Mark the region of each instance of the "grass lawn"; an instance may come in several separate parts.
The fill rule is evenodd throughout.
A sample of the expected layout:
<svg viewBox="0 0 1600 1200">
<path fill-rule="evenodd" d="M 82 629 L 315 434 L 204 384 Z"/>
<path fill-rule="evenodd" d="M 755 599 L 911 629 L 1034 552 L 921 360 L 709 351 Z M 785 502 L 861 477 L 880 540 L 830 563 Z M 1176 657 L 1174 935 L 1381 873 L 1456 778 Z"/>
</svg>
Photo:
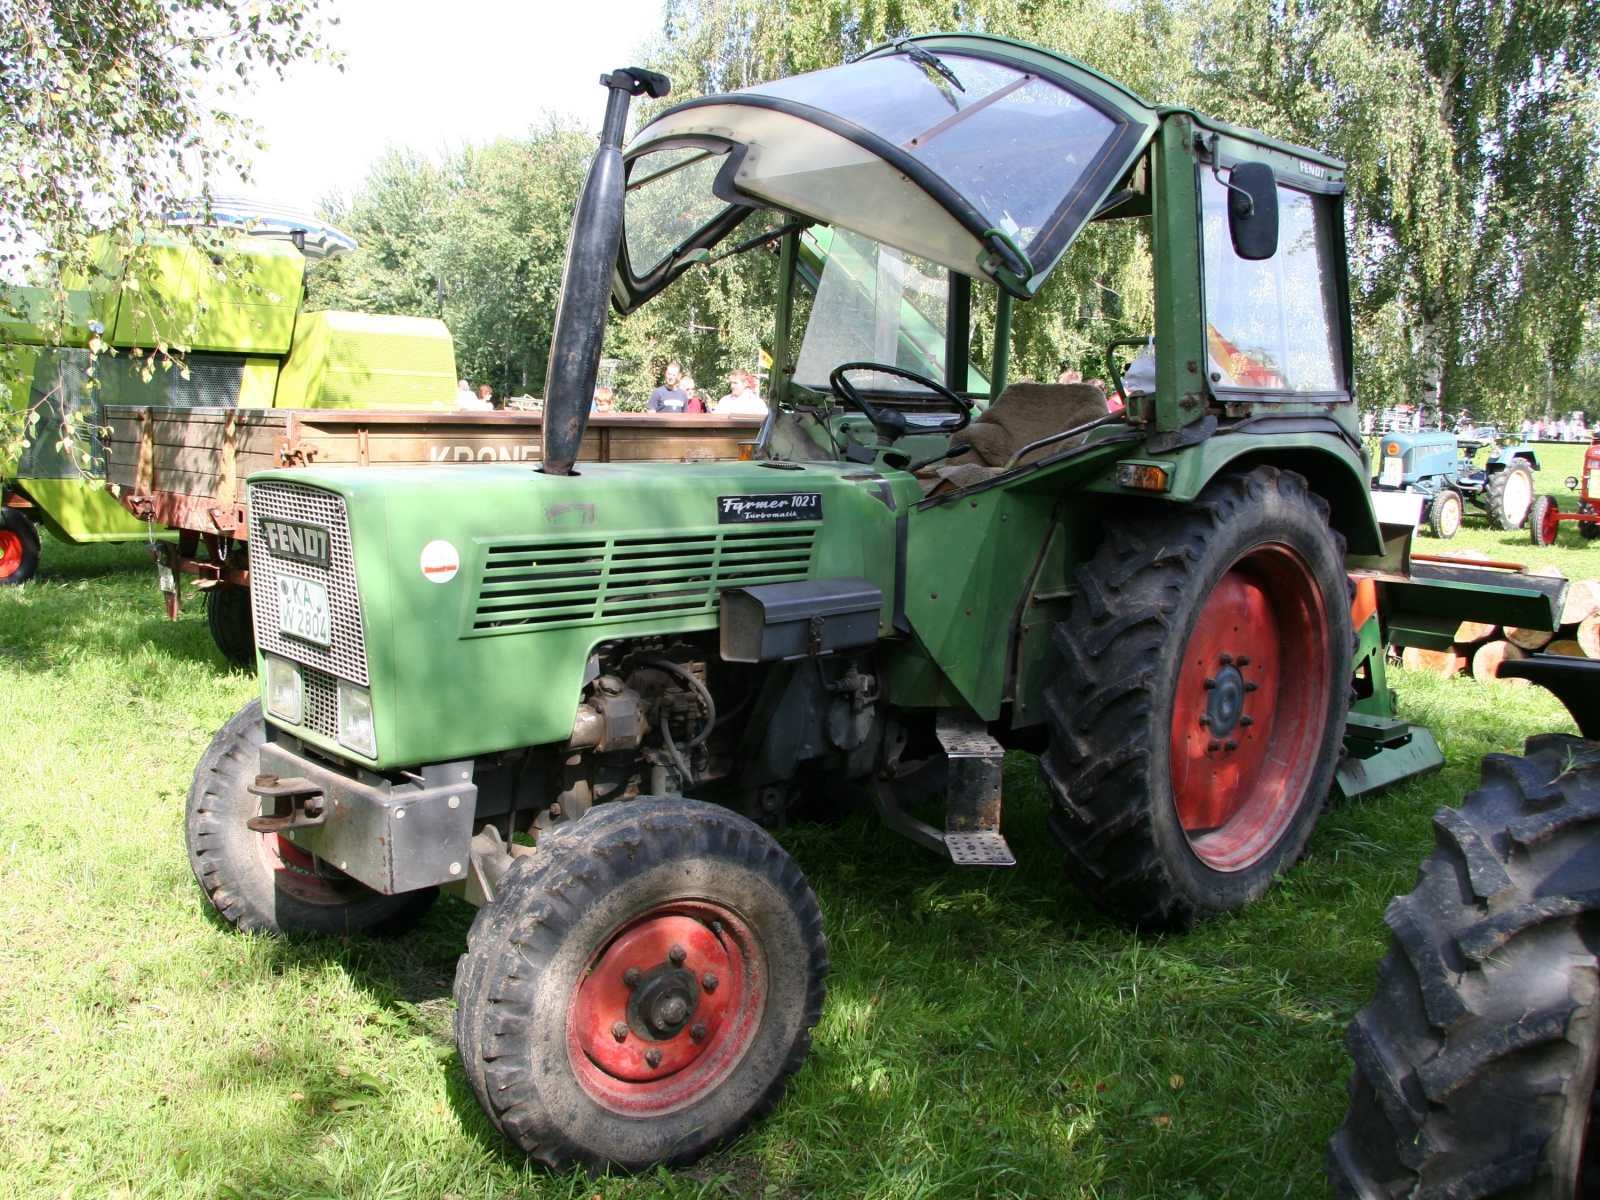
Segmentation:
<svg viewBox="0 0 1600 1200">
<path fill-rule="evenodd" d="M 1431 844 L 1429 814 L 1473 787 L 1482 753 L 1516 749 L 1530 732 L 1572 728 L 1562 708 L 1536 688 L 1396 676 L 1407 714 L 1437 730 L 1448 761 L 1443 773 L 1329 813 L 1303 862 L 1259 905 L 1180 938 L 1137 935 L 1100 917 L 1063 878 L 1044 824 L 1045 798 L 1028 755 L 1007 762 L 1007 830 L 1021 863 L 1011 872 L 954 869 L 861 817 L 838 827 L 798 826 L 784 836 L 824 903 L 834 971 L 814 1054 L 778 1111 L 741 1143 L 690 1171 L 632 1180 L 550 1176 L 507 1150 L 469 1095 L 450 1038 L 450 982 L 472 909 L 442 901 L 415 934 L 398 941 L 275 942 L 233 935 L 213 917 L 189 873 L 183 845 L 182 806 L 192 766 L 214 729 L 254 694 L 253 679 L 223 666 L 195 605 L 175 625 L 164 620 L 149 560 L 138 546 L 75 550 L 47 540 L 40 578 L 0 600 L 0 1196 L 57 1197 L 607 1197 L 1266 1197 L 1326 1195 L 1321 1154 L 1344 1109 L 1343 1026 L 1369 993 L 1387 937 L 1380 914 Z M 1468 528 L 1455 542 L 1600 577 L 1600 554 L 1564 527 L 1561 545 L 1539 553 L 1518 535 Z M 1557 489 L 1579 447 L 1543 453 Z"/>
</svg>

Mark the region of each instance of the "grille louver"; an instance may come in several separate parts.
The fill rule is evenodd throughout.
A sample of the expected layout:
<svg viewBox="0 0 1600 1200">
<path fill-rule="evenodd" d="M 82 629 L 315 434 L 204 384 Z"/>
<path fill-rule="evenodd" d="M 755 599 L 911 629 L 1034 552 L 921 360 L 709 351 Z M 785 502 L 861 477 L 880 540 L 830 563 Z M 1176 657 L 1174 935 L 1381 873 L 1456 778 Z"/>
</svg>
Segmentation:
<svg viewBox="0 0 1600 1200">
<path fill-rule="evenodd" d="M 542 540 L 490 545 L 485 553 L 470 633 L 487 634 L 630 620 L 659 615 L 714 612 L 721 590 L 804 579 L 809 576 L 815 530 L 769 529 L 582 540 Z"/>
</svg>

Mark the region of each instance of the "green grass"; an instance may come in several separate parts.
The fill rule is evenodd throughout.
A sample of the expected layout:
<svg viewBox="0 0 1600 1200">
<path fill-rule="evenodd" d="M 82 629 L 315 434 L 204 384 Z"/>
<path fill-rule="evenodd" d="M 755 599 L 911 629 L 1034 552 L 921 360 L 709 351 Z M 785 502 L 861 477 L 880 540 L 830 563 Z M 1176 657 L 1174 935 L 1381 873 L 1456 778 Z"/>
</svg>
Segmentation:
<svg viewBox="0 0 1600 1200">
<path fill-rule="evenodd" d="M 1021 864 L 1010 872 L 953 869 L 861 817 L 838 827 L 799 826 L 784 836 L 824 902 L 833 964 L 828 1008 L 810 1061 L 775 1114 L 741 1143 L 690 1171 L 631 1180 L 551 1176 L 508 1150 L 476 1108 L 450 1044 L 450 981 L 472 910 L 443 901 L 413 936 L 383 944 L 359 939 L 283 944 L 231 934 L 211 915 L 188 871 L 182 837 L 183 798 L 193 764 L 214 729 L 254 693 L 250 677 L 224 668 L 196 608 L 166 622 L 147 557 L 138 546 L 75 550 L 47 540 L 41 577 L 0 601 L 0 1196 L 55 1197 L 639 1197 L 1322 1197 L 1322 1148 L 1344 1111 L 1343 1025 L 1366 998 L 1387 939 L 1380 915 L 1431 844 L 1429 814 L 1474 786 L 1480 754 L 1517 748 L 1528 733 L 1572 726 L 1549 695 L 1508 685 L 1399 678 L 1405 711 L 1437 729 L 1449 762 L 1441 774 L 1329 813 L 1302 864 L 1259 905 L 1182 937 L 1140 936 L 1100 917 L 1060 875 L 1031 758 L 1007 762 L 1007 829 Z M 1571 549 L 1564 545 L 1527 559 L 1594 562 L 1596 552 Z M 1465 532 L 1458 543 L 1499 550 L 1513 535 Z"/>
</svg>

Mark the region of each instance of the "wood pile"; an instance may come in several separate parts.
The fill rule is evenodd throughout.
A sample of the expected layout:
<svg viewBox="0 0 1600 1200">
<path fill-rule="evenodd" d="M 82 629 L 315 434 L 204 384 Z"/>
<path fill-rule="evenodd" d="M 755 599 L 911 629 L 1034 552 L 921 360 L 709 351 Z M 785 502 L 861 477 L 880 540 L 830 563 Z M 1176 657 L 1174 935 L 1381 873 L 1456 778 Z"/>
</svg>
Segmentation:
<svg viewBox="0 0 1600 1200">
<path fill-rule="evenodd" d="M 1534 651 L 1600 659 L 1600 580 L 1571 581 L 1557 632 L 1498 626 L 1464 620 L 1457 628 L 1451 649 L 1436 651 L 1407 646 L 1401 654 L 1401 664 L 1407 671 L 1427 671 L 1446 679 L 1464 673 L 1483 680 L 1498 678 L 1499 663 L 1507 659 L 1525 658 Z M 1536 568 L 1532 573 L 1561 576 L 1559 567 Z M 1510 679 L 1503 681 L 1516 686 L 1526 686 L 1529 680 Z"/>
</svg>

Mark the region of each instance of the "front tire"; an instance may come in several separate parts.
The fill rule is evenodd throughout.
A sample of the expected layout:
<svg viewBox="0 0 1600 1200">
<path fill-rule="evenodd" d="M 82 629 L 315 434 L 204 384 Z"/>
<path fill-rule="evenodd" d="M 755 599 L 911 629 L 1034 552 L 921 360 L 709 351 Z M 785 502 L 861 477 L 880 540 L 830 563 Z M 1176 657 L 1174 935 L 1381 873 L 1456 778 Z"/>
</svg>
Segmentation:
<svg viewBox="0 0 1600 1200">
<path fill-rule="evenodd" d="M 1462 525 L 1464 508 L 1461 494 L 1453 489 L 1445 488 L 1436 494 L 1429 504 L 1427 516 L 1430 532 L 1438 539 L 1452 539 L 1459 531 Z"/>
<path fill-rule="evenodd" d="M 1297 474 L 1261 466 L 1246 475 L 1220 475 L 1186 508 L 1148 508 L 1109 522 L 1101 550 L 1075 572 L 1081 593 L 1053 636 L 1064 665 L 1046 694 L 1050 745 L 1040 764 L 1055 798 L 1049 825 L 1067 852 L 1067 873 L 1101 909 L 1136 924 L 1181 928 L 1202 917 L 1242 907 L 1262 894 L 1303 852 L 1330 788 L 1341 742 L 1351 673 L 1352 634 L 1342 541 L 1328 526 L 1328 507 Z"/>
<path fill-rule="evenodd" d="M 19 509 L 0 506 L 0 586 L 19 585 L 31 579 L 37 571 L 40 554 L 40 540 L 36 527 Z"/>
<path fill-rule="evenodd" d="M 246 791 L 259 771 L 259 753 L 266 736 L 260 701 L 251 701 L 218 731 L 197 766 L 187 802 L 186 832 L 191 868 L 208 899 L 223 918 L 241 931 L 330 936 L 358 932 L 379 936 L 398 935 L 413 926 L 434 902 L 437 888 L 386 896 L 345 875 L 280 836 L 256 834 L 245 823 L 260 812 L 260 799 Z"/>
<path fill-rule="evenodd" d="M 1492 525 L 1496 529 L 1509 531 L 1521 528 L 1528 519 L 1535 492 L 1534 474 L 1525 461 L 1519 459 L 1490 476 L 1485 491 L 1486 508 Z"/>
<path fill-rule="evenodd" d="M 1529 738 L 1526 757 L 1490 754 L 1482 762 L 1482 786 L 1457 809 L 1441 808 L 1434 816 L 1436 849 L 1420 870 L 1415 891 L 1392 902 L 1384 919 L 1394 934 L 1372 1000 L 1351 1022 L 1344 1041 L 1354 1060 L 1347 1116 L 1329 1145 L 1326 1166 L 1337 1195 L 1372 1200 L 1417 1196 L 1559 1198 L 1597 1194 L 1600 1129 L 1590 1138 L 1597 1058 L 1600 1054 L 1600 972 L 1592 950 L 1600 936 L 1600 744 L 1565 735 Z"/>
<path fill-rule="evenodd" d="M 719 806 L 675 798 L 648 798 L 603 805 L 541 837 L 535 855 L 517 858 L 473 924 L 455 981 L 457 1041 L 469 1083 L 491 1121 L 522 1151 L 560 1171 L 577 1162 L 593 1171 L 687 1164 L 738 1135 L 777 1104 L 789 1076 L 802 1066 L 824 1003 L 827 948 L 817 901 L 794 861 L 757 825 Z"/>
<path fill-rule="evenodd" d="M 1544 493 L 1535 499 L 1528 520 L 1528 526 L 1531 543 L 1537 546 L 1546 547 L 1556 544 L 1559 532 L 1559 506 L 1555 497 Z M 1580 530 L 1584 526 L 1580 522 Z"/>
</svg>

